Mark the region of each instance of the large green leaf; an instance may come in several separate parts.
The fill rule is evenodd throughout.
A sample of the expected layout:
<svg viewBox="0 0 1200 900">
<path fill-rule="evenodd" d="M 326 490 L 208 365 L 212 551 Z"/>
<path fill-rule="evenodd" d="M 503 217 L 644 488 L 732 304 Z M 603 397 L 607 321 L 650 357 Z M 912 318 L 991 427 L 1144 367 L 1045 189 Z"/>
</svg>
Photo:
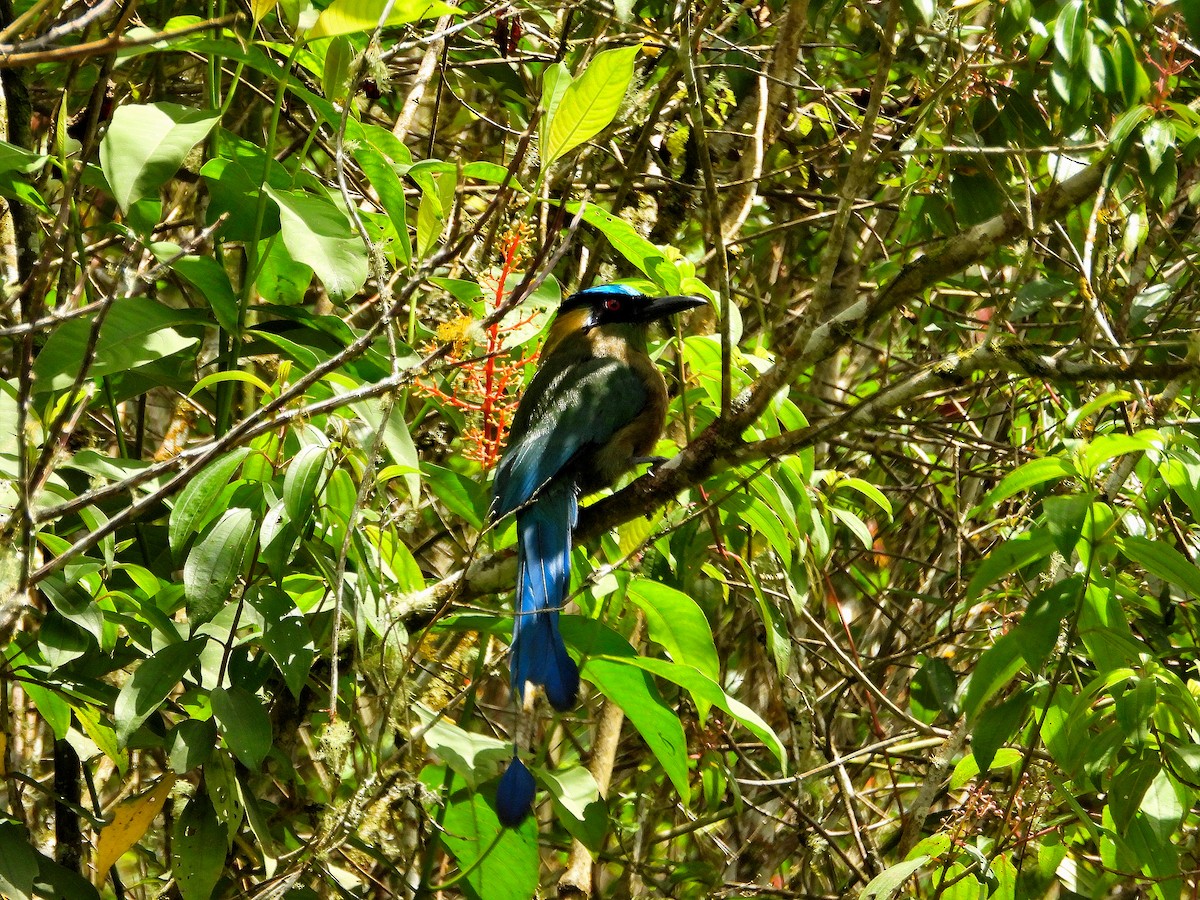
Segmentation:
<svg viewBox="0 0 1200 900">
<path fill-rule="evenodd" d="M 194 146 L 205 138 L 219 119 L 219 113 L 188 108 L 171 103 L 160 102 L 151 104 L 119 106 L 114 113 L 100 148 L 101 167 L 118 204 L 126 212 L 140 199 L 156 196 L 158 191 L 178 170 Z"/>
<path fill-rule="evenodd" d="M 380 24 L 380 20 L 388 4 L 386 0 L 334 0 L 321 13 L 308 35 L 310 40 L 373 30 Z M 384 26 L 402 25 L 423 19 L 439 18 L 445 15 L 460 14 L 457 8 L 439 0 L 395 0 Z"/>
<path fill-rule="evenodd" d="M 996 581 L 1016 571 L 1048 557 L 1056 549 L 1047 529 L 1038 528 L 1003 542 L 990 553 L 976 571 L 967 587 L 967 598 L 977 598 L 984 589 Z"/>
<path fill-rule="evenodd" d="M 421 704 L 416 704 L 411 708 L 423 727 L 422 739 L 451 769 L 465 780 L 470 788 L 476 789 L 480 781 L 492 778 L 513 757 L 513 747 L 511 742 L 467 731 L 447 717 L 436 718 L 433 712 Z"/>
<path fill-rule="evenodd" d="M 710 626 L 702 610 L 691 597 L 666 585 L 643 578 L 634 578 L 628 586 L 628 597 L 645 612 L 650 637 L 664 647 L 675 662 L 694 667 L 711 680 L 718 681 L 720 676 L 720 665 Z"/>
<path fill-rule="evenodd" d="M 906 880 L 928 862 L 930 858 L 924 854 L 894 865 L 885 870 L 871 880 L 859 895 L 859 900 L 869 900 L 869 898 L 878 898 L 878 900 L 886 900 L 900 888 Z"/>
<path fill-rule="evenodd" d="M 227 273 L 216 260 L 206 256 L 184 255 L 172 259 L 171 268 L 200 293 L 208 303 L 218 324 L 227 331 L 236 333 L 238 326 L 238 300 L 234 292 Z"/>
<path fill-rule="evenodd" d="M 284 481 L 283 496 L 286 512 L 292 521 L 301 522 L 308 521 L 313 517 L 317 494 L 329 457 L 327 447 L 319 444 L 310 444 L 301 448 L 289 463 Z"/>
<path fill-rule="evenodd" d="M 971 675 L 964 702 L 964 709 L 969 721 L 973 721 L 988 700 L 994 696 L 1016 676 L 1024 662 L 1019 641 L 1012 633 L 1001 636 L 979 659 Z"/>
<path fill-rule="evenodd" d="M 143 662 L 121 688 L 114 706 L 114 717 L 118 741 L 123 746 L 128 743 L 128 739 L 163 702 L 197 660 L 206 642 L 206 638 L 196 638 L 189 641 L 167 645 Z"/>
<path fill-rule="evenodd" d="M 177 554 L 192 535 L 220 512 L 213 508 L 213 503 L 229 482 L 233 474 L 251 452 L 250 448 L 239 448 L 218 458 L 204 467 L 181 491 L 170 513 L 168 534 L 171 547 Z"/>
<path fill-rule="evenodd" d="M 298 698 L 308 678 L 316 655 L 311 631 L 306 619 L 286 592 L 273 586 L 266 586 L 259 589 L 252 601 L 263 617 L 264 622 L 263 645 L 283 676 L 294 697 Z"/>
<path fill-rule="evenodd" d="M 536 768 L 541 783 L 545 785 L 554 801 L 559 820 L 573 837 L 578 839 L 591 849 L 598 851 L 605 835 L 608 821 L 608 811 L 592 773 L 585 767 L 577 765 L 560 771 Z"/>
<path fill-rule="evenodd" d="M 212 802 L 207 793 L 194 794 L 175 823 L 172 847 L 172 872 L 183 900 L 209 900 L 225 866 L 225 859 L 227 851 L 226 828 L 218 819 Z"/>
<path fill-rule="evenodd" d="M 357 235 L 345 213 L 330 201 L 298 190 L 278 190 L 267 186 L 265 191 L 279 206 L 282 238 L 289 255 L 294 261 L 310 266 L 333 300 L 339 303 L 354 295 L 364 284 L 368 273 L 367 253 L 361 238 Z"/>
<path fill-rule="evenodd" d="M 624 638 L 598 621 L 577 616 L 566 616 L 559 621 L 568 644 L 586 653 L 581 674 L 624 711 L 625 715 L 641 735 L 686 804 L 690 796 L 686 738 L 676 712 L 669 707 L 649 675 L 630 663 L 638 658 L 636 652 Z"/>
<path fill-rule="evenodd" d="M 220 726 L 222 737 L 237 759 L 252 771 L 257 771 L 270 750 L 272 742 L 272 730 L 269 717 L 259 698 L 254 693 L 236 684 L 228 688 L 217 688 L 211 692 L 211 701 L 214 715 Z"/>
<path fill-rule="evenodd" d="M 1200 598 L 1200 570 L 1181 553 L 1169 544 L 1137 536 L 1131 536 L 1120 540 L 1120 547 L 1125 556 L 1144 567 L 1149 573 L 1180 588 L 1193 598 Z"/>
<path fill-rule="evenodd" d="M 596 55 L 583 74 L 566 88 L 553 110 L 547 127 L 545 145 L 541 148 L 544 165 L 549 165 L 571 150 L 594 137 L 610 124 L 619 110 L 633 75 L 634 62 L 640 48 L 633 46 L 604 51 Z"/>
<path fill-rule="evenodd" d="M 31 900 L 34 880 L 38 871 L 38 860 L 25 829 L 12 822 L 0 822 L 0 890 L 5 898 L 11 897 L 15 900 Z"/>
<path fill-rule="evenodd" d="M 761 741 L 775 757 L 783 769 L 787 767 L 787 751 L 782 741 L 774 731 L 755 711 L 729 695 L 715 682 L 693 668 L 658 659 L 635 657 L 622 659 L 625 663 L 652 673 L 685 689 L 698 701 L 702 701 L 723 710 Z"/>
<path fill-rule="evenodd" d="M 189 552 L 184 568 L 183 576 L 189 611 L 189 619 L 194 627 L 207 621 L 229 600 L 234 583 L 242 571 L 252 547 L 252 536 L 256 527 L 252 510 L 236 507 L 225 511 Z"/>
<path fill-rule="evenodd" d="M 531 815 L 518 828 L 505 828 L 500 825 L 493 807 L 485 796 L 470 789 L 461 776 L 446 771 L 443 767 L 427 766 L 420 774 L 421 781 L 431 790 L 439 794 L 446 785 L 445 814 L 442 823 L 441 840 L 454 856 L 461 870 L 467 871 L 466 880 L 473 892 L 471 896 L 493 900 L 527 900 L 534 896 L 538 884 L 539 864 L 536 820 Z"/>
<path fill-rule="evenodd" d="M 114 300 L 102 324 L 88 375 L 94 378 L 127 372 L 197 345 L 200 336 L 184 334 L 177 330 L 180 326 L 203 325 L 206 317 L 196 311 L 173 309 L 146 297 L 128 297 Z M 49 337 L 33 365 L 38 390 L 62 390 L 70 387 L 85 362 L 94 316 L 88 315 L 64 322 Z"/>
<path fill-rule="evenodd" d="M 593 226 L 605 236 L 611 246 L 633 265 L 649 277 L 655 261 L 665 259 L 665 252 L 657 246 L 642 236 L 626 221 L 613 215 L 592 202 L 585 207 L 582 216 L 583 221 Z M 578 214 L 581 204 L 577 202 L 567 203 L 567 210 L 573 215 Z"/>
<path fill-rule="evenodd" d="M 992 508 L 1002 501 L 1016 494 L 1046 482 L 1060 480 L 1077 474 L 1075 467 L 1069 460 L 1056 456 L 1031 460 L 1009 473 L 996 488 L 989 492 L 972 514 L 979 514 Z"/>
</svg>

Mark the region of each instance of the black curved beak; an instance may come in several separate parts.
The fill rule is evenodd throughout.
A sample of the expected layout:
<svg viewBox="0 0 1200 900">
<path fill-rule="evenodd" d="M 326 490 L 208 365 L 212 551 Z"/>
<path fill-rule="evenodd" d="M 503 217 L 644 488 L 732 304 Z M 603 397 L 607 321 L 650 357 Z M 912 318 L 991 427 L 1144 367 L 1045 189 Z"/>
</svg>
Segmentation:
<svg viewBox="0 0 1200 900">
<path fill-rule="evenodd" d="M 708 300 L 703 297 L 692 295 L 671 295 L 654 298 L 640 310 L 639 318 L 646 322 L 662 319 L 679 312 L 707 304 Z"/>
</svg>

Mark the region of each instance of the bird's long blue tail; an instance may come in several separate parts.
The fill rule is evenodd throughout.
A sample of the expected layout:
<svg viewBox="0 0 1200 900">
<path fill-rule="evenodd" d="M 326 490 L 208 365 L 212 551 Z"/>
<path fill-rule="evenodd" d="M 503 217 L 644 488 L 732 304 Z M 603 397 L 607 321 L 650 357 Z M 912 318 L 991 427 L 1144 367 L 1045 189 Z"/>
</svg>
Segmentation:
<svg viewBox="0 0 1200 900">
<path fill-rule="evenodd" d="M 568 655 L 558 625 L 559 610 L 565 601 L 570 579 L 571 535 L 576 523 L 578 507 L 574 485 L 567 483 L 547 486 L 530 505 L 518 512 L 518 589 L 510 669 L 513 689 L 523 697 L 526 681 L 542 686 L 550 703 L 559 711 L 574 706 L 579 684 L 579 669 Z"/>
</svg>

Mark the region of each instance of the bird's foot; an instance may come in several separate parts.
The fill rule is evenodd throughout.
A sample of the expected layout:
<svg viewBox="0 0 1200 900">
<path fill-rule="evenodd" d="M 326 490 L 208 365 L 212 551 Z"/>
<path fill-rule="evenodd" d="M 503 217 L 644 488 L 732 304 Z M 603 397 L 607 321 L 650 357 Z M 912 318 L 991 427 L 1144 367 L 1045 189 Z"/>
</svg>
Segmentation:
<svg viewBox="0 0 1200 900">
<path fill-rule="evenodd" d="M 669 457 L 659 456 L 644 456 L 632 458 L 634 465 L 648 464 L 653 469 L 662 464 L 668 461 Z"/>
</svg>

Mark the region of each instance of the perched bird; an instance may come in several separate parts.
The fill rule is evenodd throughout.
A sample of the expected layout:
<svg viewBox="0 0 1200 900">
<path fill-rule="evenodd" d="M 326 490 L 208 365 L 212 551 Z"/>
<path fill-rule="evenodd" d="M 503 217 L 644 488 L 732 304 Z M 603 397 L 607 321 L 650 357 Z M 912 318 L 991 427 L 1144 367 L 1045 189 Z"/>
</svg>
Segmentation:
<svg viewBox="0 0 1200 900">
<path fill-rule="evenodd" d="M 668 399 L 665 381 L 646 352 L 646 334 L 649 323 L 707 302 L 695 296 L 649 297 L 627 286 L 614 284 L 590 288 L 571 295 L 561 304 L 542 351 L 538 369 L 520 401 L 494 482 L 492 514 L 495 519 L 516 511 L 518 535 L 518 576 L 510 667 L 512 688 L 523 699 L 529 683 L 542 688 L 553 707 L 562 711 L 574 705 L 579 685 L 578 668 L 567 652 L 557 623 L 569 587 L 572 532 L 577 522 L 578 497 L 608 487 L 639 461 L 648 461 L 663 428 Z M 519 824 L 534 798 L 532 778 L 516 757 L 501 782 L 496 807 L 504 824 Z"/>
</svg>

